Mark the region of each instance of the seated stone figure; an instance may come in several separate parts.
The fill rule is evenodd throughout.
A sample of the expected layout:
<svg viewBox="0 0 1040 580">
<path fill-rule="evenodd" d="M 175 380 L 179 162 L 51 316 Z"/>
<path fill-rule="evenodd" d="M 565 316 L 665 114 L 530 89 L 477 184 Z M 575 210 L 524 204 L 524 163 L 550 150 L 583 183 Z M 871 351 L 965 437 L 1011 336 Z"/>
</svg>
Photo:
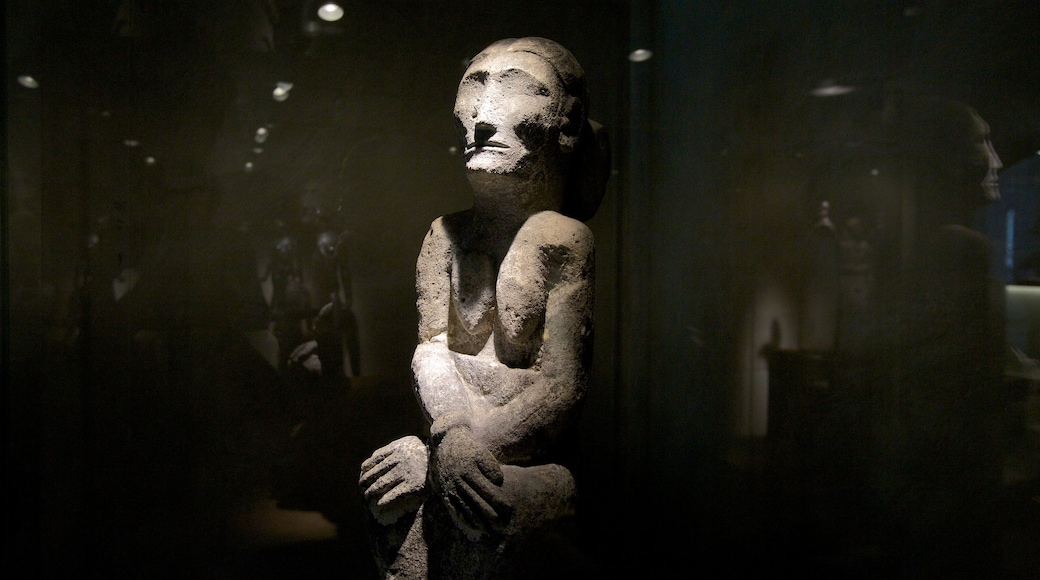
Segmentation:
<svg viewBox="0 0 1040 580">
<path fill-rule="evenodd" d="M 454 114 L 465 140 L 464 159 L 474 198 L 472 209 L 435 219 L 423 243 L 417 263 L 418 344 L 412 362 L 416 391 L 431 425 L 428 443 L 409 435 L 378 450 L 362 465 L 360 483 L 372 515 L 370 530 L 377 562 L 387 578 L 525 577 L 538 570 L 562 570 L 574 566 L 573 552 L 564 540 L 575 513 L 576 484 L 571 470 L 558 459 L 587 387 L 593 330 L 593 235 L 581 221 L 592 216 L 602 197 L 609 172 L 609 148 L 602 128 L 587 119 L 588 95 L 583 72 L 569 50 L 540 37 L 497 41 L 474 58 L 459 86 Z"/>
</svg>

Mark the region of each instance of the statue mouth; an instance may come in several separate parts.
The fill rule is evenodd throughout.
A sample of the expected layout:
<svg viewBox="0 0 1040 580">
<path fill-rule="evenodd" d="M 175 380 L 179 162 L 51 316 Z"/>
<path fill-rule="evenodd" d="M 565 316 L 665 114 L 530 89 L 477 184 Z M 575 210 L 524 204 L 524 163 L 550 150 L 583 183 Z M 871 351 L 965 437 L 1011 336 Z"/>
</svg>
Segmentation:
<svg viewBox="0 0 1040 580">
<path fill-rule="evenodd" d="M 479 143 L 470 143 L 466 145 L 466 152 L 474 152 L 478 150 L 491 149 L 510 149 L 509 145 L 496 141 L 487 141 Z"/>
</svg>

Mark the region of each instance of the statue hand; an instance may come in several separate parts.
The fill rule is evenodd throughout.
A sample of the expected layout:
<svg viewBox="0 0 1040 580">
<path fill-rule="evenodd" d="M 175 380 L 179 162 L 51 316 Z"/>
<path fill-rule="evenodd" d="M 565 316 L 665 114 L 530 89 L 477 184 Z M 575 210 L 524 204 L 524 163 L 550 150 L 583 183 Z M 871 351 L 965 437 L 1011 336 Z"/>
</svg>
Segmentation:
<svg viewBox="0 0 1040 580">
<path fill-rule="evenodd" d="M 322 373 L 322 364 L 318 352 L 318 342 L 314 340 L 310 340 L 296 347 L 292 352 L 289 357 L 288 363 L 291 368 L 305 376 L 320 376 Z"/>
<path fill-rule="evenodd" d="M 397 440 L 375 451 L 372 456 L 362 464 L 359 482 L 372 513 L 381 524 L 387 525 L 395 522 L 404 514 L 417 510 L 423 500 L 427 475 L 428 453 L 426 445 L 415 436 L 408 436 Z"/>
<path fill-rule="evenodd" d="M 475 439 L 469 428 L 465 426 L 454 426 L 441 435 L 435 433 L 431 456 L 431 482 L 443 501 L 455 523 L 471 540 L 476 540 L 489 531 L 503 527 L 509 518 L 511 507 L 507 497 L 502 491 L 503 473 L 497 460 L 484 444 Z"/>
</svg>

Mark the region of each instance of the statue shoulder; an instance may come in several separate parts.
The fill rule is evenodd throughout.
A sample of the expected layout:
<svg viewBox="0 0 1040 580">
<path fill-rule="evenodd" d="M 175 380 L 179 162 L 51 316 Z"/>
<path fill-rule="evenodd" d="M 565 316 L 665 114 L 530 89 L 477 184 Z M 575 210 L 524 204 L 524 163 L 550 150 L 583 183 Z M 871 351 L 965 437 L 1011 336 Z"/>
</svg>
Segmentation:
<svg viewBox="0 0 1040 580">
<path fill-rule="evenodd" d="M 444 215 L 437 218 L 432 222 L 426 237 L 428 241 L 432 239 L 451 239 L 456 238 L 468 227 L 472 220 L 472 210 L 465 210 L 458 212 Z"/>
<path fill-rule="evenodd" d="M 542 246 L 561 246 L 578 254 L 591 254 L 594 247 L 594 237 L 591 231 L 583 222 L 553 211 L 544 211 L 531 216 L 520 230 L 519 237 L 524 238 L 526 242 Z"/>
</svg>

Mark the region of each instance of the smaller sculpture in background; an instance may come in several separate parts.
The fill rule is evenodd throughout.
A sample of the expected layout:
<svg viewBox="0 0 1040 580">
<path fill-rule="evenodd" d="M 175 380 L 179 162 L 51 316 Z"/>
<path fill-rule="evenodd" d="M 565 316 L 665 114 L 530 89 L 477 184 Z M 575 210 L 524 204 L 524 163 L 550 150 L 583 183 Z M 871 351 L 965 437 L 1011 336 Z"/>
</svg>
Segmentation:
<svg viewBox="0 0 1040 580">
<path fill-rule="evenodd" d="M 352 282 L 348 258 L 349 232 L 340 223 L 340 211 L 329 210 L 324 188 L 312 183 L 294 200 L 275 208 L 274 215 L 248 234 L 254 239 L 255 279 L 244 292 L 248 308 L 247 325 L 251 342 L 280 373 L 298 367 L 307 375 L 342 376 L 358 376 L 360 372 L 360 351 L 357 322 L 352 307 Z"/>
</svg>

